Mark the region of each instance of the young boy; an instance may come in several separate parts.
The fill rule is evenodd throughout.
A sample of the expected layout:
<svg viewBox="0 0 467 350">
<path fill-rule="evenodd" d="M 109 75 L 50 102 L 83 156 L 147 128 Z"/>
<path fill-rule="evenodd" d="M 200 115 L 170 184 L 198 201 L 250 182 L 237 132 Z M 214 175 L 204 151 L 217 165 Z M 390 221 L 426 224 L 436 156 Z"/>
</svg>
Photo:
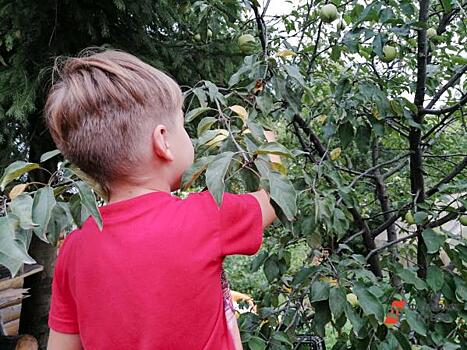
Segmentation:
<svg viewBox="0 0 467 350">
<path fill-rule="evenodd" d="M 179 86 L 168 76 L 128 54 L 116 51 L 106 51 L 66 60 L 59 70 L 59 79 L 52 88 L 45 107 L 46 120 L 55 142 L 66 158 L 76 164 L 100 183 L 110 196 L 108 204 L 100 208 L 104 226 L 101 233 L 93 219 L 89 219 L 79 228 L 66 237 L 56 261 L 49 318 L 50 332 L 48 350 L 101 350 L 105 349 L 172 350 L 198 349 L 231 350 L 235 347 L 226 322 L 220 276 L 224 257 L 233 254 L 256 254 L 262 242 L 262 230 L 277 218 L 264 190 L 246 194 L 225 193 L 220 209 L 209 192 L 193 193 L 183 200 L 169 194 L 179 188 L 182 174 L 193 163 L 194 153 L 192 143 L 184 128 L 183 99 Z"/>
</svg>

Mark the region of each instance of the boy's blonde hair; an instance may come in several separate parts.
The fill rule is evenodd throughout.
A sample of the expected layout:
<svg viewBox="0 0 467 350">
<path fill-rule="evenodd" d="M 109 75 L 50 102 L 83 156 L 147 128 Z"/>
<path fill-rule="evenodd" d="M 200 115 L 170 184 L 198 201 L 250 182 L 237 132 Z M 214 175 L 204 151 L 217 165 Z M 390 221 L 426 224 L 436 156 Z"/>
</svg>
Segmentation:
<svg viewBox="0 0 467 350">
<path fill-rule="evenodd" d="M 143 62 L 134 56 L 120 51 L 108 50 L 99 52 L 87 51 L 78 57 L 67 58 L 63 62 L 55 64 L 54 71 L 58 73 L 58 80 L 53 84 L 45 105 L 45 117 L 52 136 L 57 146 L 66 158 L 79 167 L 98 182 L 108 195 L 112 181 L 127 177 L 141 160 L 144 135 L 149 136 L 155 126 L 162 121 L 170 124 L 175 116 L 182 109 L 183 99 L 180 88 L 175 81 L 162 72 Z"/>
</svg>

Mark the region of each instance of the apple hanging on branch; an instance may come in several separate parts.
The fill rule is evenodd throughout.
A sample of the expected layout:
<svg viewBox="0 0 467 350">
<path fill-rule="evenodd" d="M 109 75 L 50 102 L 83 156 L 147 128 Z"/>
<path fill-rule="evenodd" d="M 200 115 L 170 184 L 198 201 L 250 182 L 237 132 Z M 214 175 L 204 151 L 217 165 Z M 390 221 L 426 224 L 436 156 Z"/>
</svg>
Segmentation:
<svg viewBox="0 0 467 350">
<path fill-rule="evenodd" d="M 322 21 L 326 23 L 330 23 L 337 19 L 338 15 L 338 12 L 336 6 L 332 4 L 328 4 L 321 7 L 319 15 Z"/>
<path fill-rule="evenodd" d="M 380 57 L 382 61 L 388 63 L 392 61 L 396 58 L 397 54 L 397 51 L 395 47 L 391 45 L 384 45 L 382 51 L 383 51 L 383 55 Z"/>
<path fill-rule="evenodd" d="M 249 34 L 243 34 L 238 38 L 237 42 L 242 52 L 248 54 L 253 52 L 255 47 L 256 41 L 255 37 L 253 35 Z"/>
</svg>

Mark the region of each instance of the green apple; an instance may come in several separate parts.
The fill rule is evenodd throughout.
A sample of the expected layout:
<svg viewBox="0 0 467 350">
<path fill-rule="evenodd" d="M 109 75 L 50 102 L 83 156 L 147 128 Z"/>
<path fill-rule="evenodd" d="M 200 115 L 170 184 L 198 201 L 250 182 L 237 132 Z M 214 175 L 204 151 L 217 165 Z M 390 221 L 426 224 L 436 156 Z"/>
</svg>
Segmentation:
<svg viewBox="0 0 467 350">
<path fill-rule="evenodd" d="M 328 23 L 330 23 L 337 19 L 338 15 L 337 9 L 335 5 L 331 4 L 328 4 L 321 7 L 319 15 L 323 22 Z"/>
<path fill-rule="evenodd" d="M 210 39 L 212 38 L 213 34 L 211 30 L 209 29 L 207 29 L 207 38 Z"/>
<path fill-rule="evenodd" d="M 415 224 L 415 220 L 413 215 L 411 211 L 408 211 L 405 216 L 405 220 L 408 224 L 413 225 L 411 224 Z"/>
<path fill-rule="evenodd" d="M 435 28 L 431 27 L 432 28 L 428 28 L 427 31 L 427 36 L 429 39 L 437 35 L 437 32 Z"/>
<path fill-rule="evenodd" d="M 197 41 L 201 41 L 201 35 L 198 33 L 194 35 L 194 40 Z"/>
<path fill-rule="evenodd" d="M 461 215 L 459 219 L 461 224 L 464 226 L 467 226 L 467 215 L 465 214 L 463 215 Z"/>
<path fill-rule="evenodd" d="M 357 296 L 353 293 L 348 293 L 346 296 L 347 301 L 354 307 L 355 307 L 359 305 L 359 302 Z"/>
<path fill-rule="evenodd" d="M 396 58 L 397 54 L 397 51 L 395 47 L 390 45 L 385 45 L 383 48 L 383 55 L 381 58 L 382 61 L 388 63 L 392 61 Z"/>
<path fill-rule="evenodd" d="M 254 46 L 256 42 L 256 40 L 254 36 L 250 34 L 244 34 L 239 37 L 237 41 L 241 51 L 244 53 L 250 53 L 254 48 Z"/>
</svg>

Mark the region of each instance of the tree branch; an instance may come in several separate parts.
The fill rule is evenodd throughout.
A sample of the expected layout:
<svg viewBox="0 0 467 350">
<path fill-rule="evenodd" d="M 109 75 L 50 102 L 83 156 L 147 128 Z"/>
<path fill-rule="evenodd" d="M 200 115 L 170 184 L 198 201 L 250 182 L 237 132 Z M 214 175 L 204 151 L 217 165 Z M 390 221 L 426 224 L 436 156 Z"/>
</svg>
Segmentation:
<svg viewBox="0 0 467 350">
<path fill-rule="evenodd" d="M 392 210 L 389 195 L 387 194 L 386 187 L 384 180 L 379 167 L 376 167 L 378 164 L 380 152 L 379 151 L 379 142 L 378 138 L 374 138 L 372 153 L 372 158 L 375 187 L 376 196 L 380 204 L 384 219 L 387 220 L 391 217 L 389 213 Z M 392 242 L 397 240 L 397 234 L 394 223 L 387 228 L 387 239 L 388 243 Z M 398 290 L 402 287 L 400 279 L 397 275 L 390 271 L 390 277 L 393 284 Z M 396 252 L 391 248 L 391 256 L 393 261 L 397 260 L 396 259 Z M 370 253 L 367 258 L 369 258 L 375 253 Z"/>
<path fill-rule="evenodd" d="M 446 91 L 456 83 L 460 78 L 467 70 L 467 65 L 464 65 L 445 85 L 441 87 L 438 91 L 433 97 L 429 103 L 426 107 L 427 110 L 431 109 L 443 94 Z"/>
<path fill-rule="evenodd" d="M 257 7 L 254 3 L 254 1 L 251 1 L 250 3 L 254 12 L 256 21 L 260 36 L 260 41 L 262 46 L 263 56 L 265 58 L 267 58 L 268 54 L 267 43 L 267 33 L 265 24 L 262 15 L 261 16 Z"/>
<path fill-rule="evenodd" d="M 413 234 L 406 236 L 400 238 L 390 242 L 378 248 L 373 249 L 367 256 L 366 259 L 367 261 L 375 254 L 380 251 L 390 247 L 396 244 L 401 242 L 412 238 L 417 237 L 418 234 L 417 233 L 413 233 Z"/>
<path fill-rule="evenodd" d="M 461 108 L 461 107 L 467 103 L 467 93 L 461 97 L 461 98 L 459 102 L 452 106 L 441 109 L 422 109 L 422 113 L 424 114 L 439 115 L 454 112 Z"/>
<path fill-rule="evenodd" d="M 422 140 L 424 140 L 428 138 L 428 137 L 439 129 L 441 130 L 444 126 L 445 123 L 451 116 L 456 111 L 452 111 L 444 116 L 442 120 L 437 124 L 435 125 L 427 132 L 422 136 Z"/>
<path fill-rule="evenodd" d="M 434 228 L 434 227 L 438 227 L 452 220 L 456 219 L 459 215 L 460 213 L 464 213 L 466 209 L 464 206 L 460 206 L 462 207 L 457 208 L 455 212 L 451 212 L 447 214 L 443 217 L 437 220 L 431 222 L 427 224 L 427 227 Z"/>
<path fill-rule="evenodd" d="M 465 156 L 461 162 L 457 165 L 455 166 L 453 170 L 435 185 L 425 193 L 428 197 L 434 194 L 439 191 L 440 186 L 449 182 L 463 170 L 467 165 L 467 156 Z"/>
<path fill-rule="evenodd" d="M 367 224 L 357 209 L 349 206 L 347 209 L 352 216 L 358 228 L 363 231 L 362 233 L 365 246 L 368 252 L 376 248 L 373 237 Z M 317 136 L 311 129 L 300 115 L 295 114 L 293 120 L 304 132 L 308 137 L 311 143 L 314 147 L 318 154 L 321 158 L 326 159 L 327 157 L 326 150 Z M 369 260 L 370 268 L 371 270 L 376 276 L 381 277 L 382 275 L 381 269 L 379 265 L 379 260 L 377 255 L 373 255 Z M 324 177 L 328 183 L 333 184 L 332 180 L 329 176 L 325 175 Z"/>
</svg>

